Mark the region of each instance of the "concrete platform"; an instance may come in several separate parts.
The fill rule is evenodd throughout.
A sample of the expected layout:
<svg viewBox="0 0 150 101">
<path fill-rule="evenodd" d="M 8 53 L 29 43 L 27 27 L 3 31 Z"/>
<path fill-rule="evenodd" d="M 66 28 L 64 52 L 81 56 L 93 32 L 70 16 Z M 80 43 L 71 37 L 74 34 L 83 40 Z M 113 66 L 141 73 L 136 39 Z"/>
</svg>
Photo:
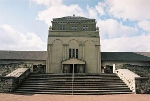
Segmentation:
<svg viewBox="0 0 150 101">
<path fill-rule="evenodd" d="M 124 94 L 122 95 L 123 94 L 118 95 L 120 94 L 116 95 L 52 95 L 42 94 L 26 95 L 22 95 L 8 94 L 0 93 L 0 101 L 149 101 L 150 99 L 150 95 L 144 94 L 143 95 L 137 94 Z"/>
</svg>

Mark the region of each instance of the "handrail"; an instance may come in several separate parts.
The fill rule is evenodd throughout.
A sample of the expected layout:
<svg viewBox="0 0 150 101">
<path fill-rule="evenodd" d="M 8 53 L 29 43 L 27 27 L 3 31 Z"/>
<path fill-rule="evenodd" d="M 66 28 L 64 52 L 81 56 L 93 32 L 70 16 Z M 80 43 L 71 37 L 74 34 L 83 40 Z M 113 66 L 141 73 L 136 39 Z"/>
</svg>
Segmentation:
<svg viewBox="0 0 150 101">
<path fill-rule="evenodd" d="M 73 87 L 74 79 L 74 65 L 73 63 L 73 68 L 72 79 L 72 94 L 73 96 L 73 92 L 74 88 L 73 90 L 74 86 Z"/>
</svg>

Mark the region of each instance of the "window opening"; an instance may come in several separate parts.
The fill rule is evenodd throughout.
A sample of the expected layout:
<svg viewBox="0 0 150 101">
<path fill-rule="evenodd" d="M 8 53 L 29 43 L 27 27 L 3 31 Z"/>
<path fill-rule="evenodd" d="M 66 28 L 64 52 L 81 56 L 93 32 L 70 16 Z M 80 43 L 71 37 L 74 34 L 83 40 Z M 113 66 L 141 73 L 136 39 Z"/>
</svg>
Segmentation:
<svg viewBox="0 0 150 101">
<path fill-rule="evenodd" d="M 73 53 L 72 57 L 75 57 L 75 49 L 73 49 Z"/>
<path fill-rule="evenodd" d="M 77 30 L 77 26 L 76 25 L 72 25 L 71 28 L 71 30 Z"/>
<path fill-rule="evenodd" d="M 65 25 L 60 25 L 60 30 L 65 30 Z"/>
<path fill-rule="evenodd" d="M 69 58 L 71 58 L 71 49 L 69 49 Z"/>
<path fill-rule="evenodd" d="M 76 49 L 76 58 L 78 58 L 78 49 Z"/>
<path fill-rule="evenodd" d="M 88 30 L 88 26 L 84 26 L 83 25 L 82 30 Z"/>
<path fill-rule="evenodd" d="M 78 58 L 78 49 L 69 49 L 69 58 L 75 57 L 73 58 Z"/>
</svg>

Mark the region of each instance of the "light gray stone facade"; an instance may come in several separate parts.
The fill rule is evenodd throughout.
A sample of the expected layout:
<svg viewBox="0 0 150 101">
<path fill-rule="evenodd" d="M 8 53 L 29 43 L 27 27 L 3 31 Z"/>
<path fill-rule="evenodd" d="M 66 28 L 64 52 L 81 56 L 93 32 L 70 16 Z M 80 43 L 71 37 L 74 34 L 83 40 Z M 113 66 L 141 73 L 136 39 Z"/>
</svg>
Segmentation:
<svg viewBox="0 0 150 101">
<path fill-rule="evenodd" d="M 81 70 L 84 73 L 100 73 L 101 68 L 101 60 L 99 56 L 100 56 L 100 42 L 99 31 L 97 27 L 96 29 L 96 23 L 95 19 L 90 19 L 81 17 L 71 16 L 67 16 L 69 17 L 57 18 L 53 19 L 52 23 L 52 27 L 50 27 L 49 31 L 47 49 L 47 63 L 46 72 L 49 73 L 63 73 L 67 72 L 68 73 L 72 73 L 73 69 L 71 68 L 74 68 L 74 72 L 76 73 L 80 73 Z M 70 63 L 66 64 L 63 64 L 63 62 L 68 61 L 69 59 Z M 75 60 L 76 58 L 76 62 L 70 62 Z M 80 64 L 80 62 L 84 63 L 86 64 Z"/>
</svg>

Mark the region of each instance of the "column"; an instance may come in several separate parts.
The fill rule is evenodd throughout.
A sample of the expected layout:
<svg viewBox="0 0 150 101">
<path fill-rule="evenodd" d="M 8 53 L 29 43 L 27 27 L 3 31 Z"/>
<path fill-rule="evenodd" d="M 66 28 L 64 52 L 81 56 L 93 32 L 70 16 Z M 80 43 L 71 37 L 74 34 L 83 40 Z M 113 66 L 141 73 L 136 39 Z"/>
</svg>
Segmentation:
<svg viewBox="0 0 150 101">
<path fill-rule="evenodd" d="M 63 44 L 63 58 L 64 60 L 68 58 L 67 55 L 67 54 L 68 48 L 67 50 L 68 44 Z"/>
<path fill-rule="evenodd" d="M 101 73 L 101 69 L 100 64 L 101 60 L 100 59 L 100 45 L 95 45 L 96 49 L 97 57 L 96 55 L 97 59 L 97 72 L 100 73 Z"/>
<path fill-rule="evenodd" d="M 82 48 L 82 58 L 84 61 L 85 57 L 85 45 L 83 43 Z"/>
<path fill-rule="evenodd" d="M 101 68 L 101 47 L 100 49 L 101 45 L 99 45 L 99 53 L 98 51 L 99 55 L 99 63 L 100 73 L 102 73 Z"/>
<path fill-rule="evenodd" d="M 69 46 L 70 45 L 66 44 L 66 59 L 70 58 L 69 57 Z"/>
<path fill-rule="evenodd" d="M 115 73 L 115 72 L 116 68 L 115 70 L 116 65 L 114 63 L 113 65 L 113 73 Z"/>
<path fill-rule="evenodd" d="M 64 67 L 62 63 L 61 73 L 63 73 Z"/>
<path fill-rule="evenodd" d="M 48 46 L 47 57 L 48 55 L 47 60 L 46 73 L 50 73 L 51 69 L 50 71 L 51 67 L 52 55 L 52 44 L 49 44 Z"/>
<path fill-rule="evenodd" d="M 65 45 L 65 59 L 67 59 L 67 45 Z"/>
<path fill-rule="evenodd" d="M 85 73 L 86 69 L 86 64 L 84 64 L 83 67 L 83 73 Z"/>
<path fill-rule="evenodd" d="M 30 63 L 29 69 L 30 67 L 31 72 L 33 72 L 33 63 Z"/>
<path fill-rule="evenodd" d="M 65 52 L 66 48 L 65 50 L 65 44 L 63 44 L 63 60 L 65 60 Z"/>
<path fill-rule="evenodd" d="M 80 43 L 79 45 L 78 56 L 79 59 L 83 59 L 82 56 L 82 44 Z"/>
<path fill-rule="evenodd" d="M 50 49 L 49 51 L 49 45 L 47 45 L 47 50 L 46 57 L 47 55 L 46 60 L 46 73 L 48 73 L 49 69 L 49 53 Z"/>
</svg>

